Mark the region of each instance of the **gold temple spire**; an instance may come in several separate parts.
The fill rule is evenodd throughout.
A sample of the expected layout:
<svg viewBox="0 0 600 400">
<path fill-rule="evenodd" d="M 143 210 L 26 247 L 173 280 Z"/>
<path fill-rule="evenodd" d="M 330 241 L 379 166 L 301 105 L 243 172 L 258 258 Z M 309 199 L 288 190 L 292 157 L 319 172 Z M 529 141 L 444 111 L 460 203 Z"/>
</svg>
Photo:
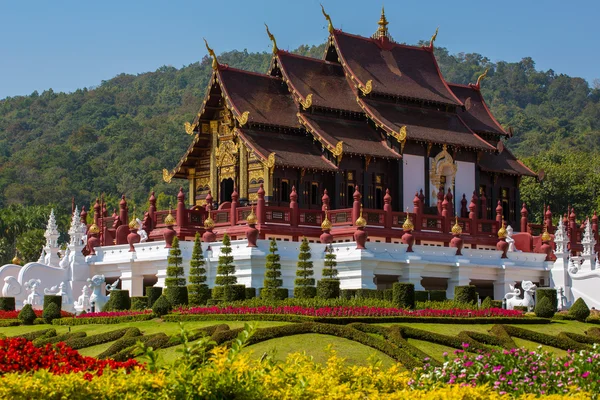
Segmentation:
<svg viewBox="0 0 600 400">
<path fill-rule="evenodd" d="M 277 46 L 276 40 L 274 36 L 270 31 L 268 25 L 265 23 L 266 30 L 269 37 L 272 42 L 273 46 L 272 50 L 273 54 L 277 54 L 277 53 L 279 50 Z"/>
<path fill-rule="evenodd" d="M 212 58 L 212 68 L 213 70 L 217 70 L 218 68 L 218 61 L 215 53 L 213 49 L 209 47 L 207 40 L 204 37 L 203 39 L 205 43 L 206 47 L 206 48 L 209 54 Z"/>
<path fill-rule="evenodd" d="M 388 40 L 392 41 L 393 40 L 390 34 L 389 33 L 387 26 L 389 23 L 386 18 L 385 13 L 383 5 L 382 7 L 381 16 L 379 21 L 378 22 L 379 27 L 375 33 L 372 36 L 373 39 L 379 39 L 385 36 Z"/>
<path fill-rule="evenodd" d="M 328 31 L 331 33 L 333 33 L 334 30 L 331 18 L 330 17 L 325 11 L 323 6 L 321 3 L 322 12 L 328 22 Z"/>
</svg>

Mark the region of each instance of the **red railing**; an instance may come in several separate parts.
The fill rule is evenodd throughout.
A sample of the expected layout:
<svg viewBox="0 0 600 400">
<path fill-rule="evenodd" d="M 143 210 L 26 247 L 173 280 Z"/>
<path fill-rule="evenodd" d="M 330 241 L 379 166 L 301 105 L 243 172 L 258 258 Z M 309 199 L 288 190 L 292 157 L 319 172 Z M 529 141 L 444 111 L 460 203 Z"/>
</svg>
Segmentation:
<svg viewBox="0 0 600 400">
<path fill-rule="evenodd" d="M 299 210 L 299 224 L 305 226 L 315 226 L 320 227 L 323 219 L 323 212 L 320 210 L 310 210 Z"/>
<path fill-rule="evenodd" d="M 352 217 L 352 209 L 340 209 L 338 210 L 333 210 L 329 212 L 329 218 L 332 223 L 332 225 L 337 226 L 348 226 L 353 224 Z"/>
<path fill-rule="evenodd" d="M 291 209 L 283 207 L 274 207 L 270 206 L 266 208 L 265 215 L 265 223 L 277 223 L 290 224 L 291 220 L 290 218 L 291 214 Z"/>
</svg>

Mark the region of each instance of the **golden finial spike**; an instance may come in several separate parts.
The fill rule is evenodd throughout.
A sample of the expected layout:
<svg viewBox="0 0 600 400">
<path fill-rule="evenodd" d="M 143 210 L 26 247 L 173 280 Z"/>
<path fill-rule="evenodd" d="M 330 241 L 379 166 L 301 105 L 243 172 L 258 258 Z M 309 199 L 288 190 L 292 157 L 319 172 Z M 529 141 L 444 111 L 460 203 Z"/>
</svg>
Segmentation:
<svg viewBox="0 0 600 400">
<path fill-rule="evenodd" d="M 380 19 L 378 22 L 379 27 L 375 34 L 373 34 L 372 38 L 377 39 L 384 37 L 389 38 L 387 39 L 392 40 L 387 28 L 388 22 L 385 15 L 384 7 L 382 5 L 382 10 Z"/>
<path fill-rule="evenodd" d="M 274 36 L 270 31 L 268 25 L 265 23 L 266 30 L 269 37 L 273 44 L 273 46 L 272 50 L 273 54 L 277 54 L 277 53 L 279 50 L 277 46 L 275 37 Z"/>
<path fill-rule="evenodd" d="M 439 27 L 438 25 L 434 34 L 431 38 L 429 46 L 431 48 L 433 48 L 434 43 L 437 37 L 439 29 Z"/>
<path fill-rule="evenodd" d="M 328 22 L 328 31 L 331 33 L 333 33 L 334 30 L 332 22 L 330 16 L 326 13 L 322 4 L 321 3 L 322 12 Z"/>
<path fill-rule="evenodd" d="M 213 49 L 209 47 L 207 40 L 204 37 L 203 39 L 205 43 L 206 47 L 206 48 L 209 54 L 212 58 L 213 59 L 212 64 L 212 68 L 213 70 L 217 70 L 219 65 L 217 59 L 217 57 Z"/>
<path fill-rule="evenodd" d="M 490 69 L 486 69 L 485 72 L 478 77 L 475 87 L 480 88 L 480 84 L 483 79 L 484 78 L 486 77 L 489 70 Z"/>
</svg>

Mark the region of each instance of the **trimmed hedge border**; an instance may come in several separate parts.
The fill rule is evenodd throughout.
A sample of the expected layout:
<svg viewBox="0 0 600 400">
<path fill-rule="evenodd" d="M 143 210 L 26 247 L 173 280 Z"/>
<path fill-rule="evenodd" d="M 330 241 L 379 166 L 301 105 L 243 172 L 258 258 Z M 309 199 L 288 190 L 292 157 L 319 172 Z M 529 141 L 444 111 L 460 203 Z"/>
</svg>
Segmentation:
<svg viewBox="0 0 600 400">
<path fill-rule="evenodd" d="M 591 336 L 578 334 L 577 333 L 567 332 L 561 332 L 556 336 L 559 338 L 564 338 L 575 341 L 581 343 L 593 345 L 594 344 L 600 344 L 600 337 Z"/>
<path fill-rule="evenodd" d="M 599 338 L 600 338 L 600 328 L 594 327 L 593 327 L 589 329 L 584 333 L 589 336 L 593 336 Z"/>
<path fill-rule="evenodd" d="M 127 322 L 134 322 L 145 321 L 150 320 L 156 317 L 152 312 L 148 314 L 132 315 L 128 316 L 112 317 L 101 317 L 79 318 L 62 318 L 53 320 L 52 323 L 54 325 L 73 326 L 81 325 L 96 324 L 115 324 Z"/>
<path fill-rule="evenodd" d="M 414 284 L 410 283 L 403 283 L 397 282 L 393 284 L 393 302 L 395 306 L 402 308 L 406 308 L 415 309 L 415 295 Z"/>
<path fill-rule="evenodd" d="M 163 294 L 163 287 L 150 286 L 145 288 L 145 292 L 146 296 L 148 299 L 148 304 L 147 308 L 152 308 L 152 305 L 153 307 L 155 301 Z"/>
<path fill-rule="evenodd" d="M 65 342 L 70 339 L 81 338 L 87 336 L 86 332 L 81 331 L 79 332 L 67 333 L 60 335 L 55 336 L 46 338 L 45 337 L 39 338 L 33 341 L 33 344 L 38 347 L 44 346 L 49 343 Z"/>
<path fill-rule="evenodd" d="M 558 302 L 557 290 L 549 288 L 538 288 L 535 293 L 536 299 L 536 305 L 539 304 L 542 298 L 548 298 L 554 312 L 557 312 Z"/>
<path fill-rule="evenodd" d="M 136 338 L 128 338 L 127 341 L 131 343 L 130 339 L 135 339 L 132 345 L 129 346 L 112 355 L 105 357 L 106 358 L 110 358 L 116 361 L 126 361 L 130 359 L 135 357 L 135 350 L 137 347 L 137 341 L 147 344 L 145 345 L 151 347 L 155 350 L 164 348 L 165 344 L 167 344 L 170 338 L 169 336 L 162 332 Z M 122 343 L 125 344 L 125 341 Z"/>
<path fill-rule="evenodd" d="M 21 321 L 20 321 L 17 319 L 7 319 L 5 320 L 0 320 L 0 327 L 8 327 L 17 326 L 21 325 Z"/>
<path fill-rule="evenodd" d="M 129 335 L 137 335 L 138 336 L 142 334 L 138 328 L 124 328 L 116 330 L 107 332 L 95 335 L 68 339 L 65 344 L 75 350 L 89 347 L 114 341 L 119 339 L 125 335 L 129 333 Z"/>
<path fill-rule="evenodd" d="M 467 348 L 463 348 L 464 341 L 459 338 L 436 333 L 405 326 L 399 326 L 401 337 L 405 339 L 411 338 L 412 339 L 421 340 L 442 345 L 443 345 L 457 349 L 462 349 L 469 352 L 488 351 L 493 349 L 489 346 L 485 345 L 474 340 L 466 343 L 470 344 Z"/>
<path fill-rule="evenodd" d="M 0 297 L 0 311 L 15 311 L 15 297 Z"/>
<path fill-rule="evenodd" d="M 505 325 L 504 328 L 509 335 L 515 337 L 531 341 L 564 350 L 573 350 L 578 351 L 591 349 L 591 346 L 577 342 L 566 336 L 554 336 L 525 329 L 513 326 Z"/>
<path fill-rule="evenodd" d="M 33 341 L 40 338 L 46 338 L 55 337 L 57 334 L 55 329 L 53 328 L 49 328 L 47 329 L 43 329 L 13 336 L 13 338 L 24 338 L 29 341 Z"/>
<path fill-rule="evenodd" d="M 505 336 L 495 336 L 473 331 L 461 331 L 456 337 L 467 339 L 474 340 L 487 345 L 501 347 L 509 350 L 518 347 L 516 344 L 508 334 Z"/>
<path fill-rule="evenodd" d="M 131 305 L 130 309 L 136 311 L 141 311 L 149 308 L 148 305 L 149 300 L 147 296 L 135 296 L 130 298 L 131 304 Z"/>
<path fill-rule="evenodd" d="M 101 359 L 109 358 L 111 356 L 121 351 L 130 346 L 135 345 L 139 341 L 145 341 L 154 335 L 143 336 L 139 329 L 126 330 L 125 334 L 109 346 L 109 348 L 97 355 L 96 358 Z"/>
<path fill-rule="evenodd" d="M 169 314 L 162 317 L 165 322 L 208 321 L 271 321 L 294 322 L 298 323 L 303 322 L 311 322 L 326 323 L 340 325 L 345 325 L 358 322 L 363 323 L 429 323 L 452 324 L 548 324 L 552 321 L 544 318 L 530 317 L 521 317 L 517 318 L 505 317 L 473 317 L 469 318 L 437 317 L 400 316 L 382 317 L 319 317 L 300 315 L 280 314 L 188 314 Z"/>
</svg>

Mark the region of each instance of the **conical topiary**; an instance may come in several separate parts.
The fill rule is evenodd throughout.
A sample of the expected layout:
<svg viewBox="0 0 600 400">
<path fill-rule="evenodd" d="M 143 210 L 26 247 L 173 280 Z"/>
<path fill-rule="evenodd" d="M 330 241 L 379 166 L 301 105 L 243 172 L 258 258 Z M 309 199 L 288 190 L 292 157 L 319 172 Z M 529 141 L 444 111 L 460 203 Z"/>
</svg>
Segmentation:
<svg viewBox="0 0 600 400">
<path fill-rule="evenodd" d="M 568 311 L 568 315 L 575 318 L 577 320 L 583 322 L 588 318 L 590 314 L 590 310 L 586 303 L 582 298 L 578 298 Z"/>
<path fill-rule="evenodd" d="M 154 314 L 161 317 L 164 315 L 168 314 L 172 309 L 172 305 L 169 301 L 165 295 L 161 295 L 156 301 L 152 307 L 152 310 Z"/>
<path fill-rule="evenodd" d="M 233 263 L 234 259 L 231 254 L 232 252 L 230 239 L 228 234 L 225 233 L 222 241 L 223 245 L 221 248 L 221 254 L 219 258 L 217 269 L 217 273 L 218 275 L 215 279 L 215 284 L 218 286 L 231 286 L 237 283 L 237 278 L 235 275 L 235 266 Z"/>
<path fill-rule="evenodd" d="M 488 296 L 483 300 L 481 305 L 481 309 L 488 309 L 492 308 L 492 299 Z"/>
<path fill-rule="evenodd" d="M 534 311 L 537 317 L 544 318 L 552 318 L 555 314 L 551 300 L 547 297 L 543 297 L 536 303 Z"/>
<path fill-rule="evenodd" d="M 55 303 L 51 302 L 53 303 L 49 303 L 47 307 L 45 307 L 42 314 L 42 318 L 44 319 L 46 323 L 51 324 L 54 319 L 58 319 L 61 318 L 61 311 L 59 307 Z"/>
<path fill-rule="evenodd" d="M 179 241 L 177 237 L 172 240 L 172 245 L 169 251 L 167 272 L 167 276 L 165 279 L 165 287 L 166 285 L 165 293 L 172 306 L 183 305 L 187 305 L 188 301 L 188 294 L 186 284 L 185 273 L 182 264 L 181 250 L 179 246 Z"/>
<path fill-rule="evenodd" d="M 317 297 L 322 298 L 338 298 L 340 294 L 340 283 L 338 277 L 337 279 L 338 272 L 336 268 L 337 265 L 336 256 L 331 245 L 329 245 L 326 249 L 324 264 L 324 268 L 322 272 L 323 278 L 317 282 Z"/>
<path fill-rule="evenodd" d="M 261 292 L 261 298 L 265 299 L 278 300 L 282 299 L 279 294 L 283 281 L 281 278 L 281 270 L 280 257 L 277 253 L 277 244 L 275 239 L 272 239 L 270 243 L 270 253 L 266 256 L 265 277 L 263 284 L 263 288 Z"/>
<path fill-rule="evenodd" d="M 300 245 L 298 258 L 294 292 L 294 297 L 299 298 L 312 298 L 316 296 L 316 291 L 313 267 L 313 263 L 311 260 L 311 252 L 308 240 L 304 237 Z"/>
<path fill-rule="evenodd" d="M 25 304 L 19 313 L 18 316 L 19 322 L 20 320 L 23 325 L 32 325 L 36 319 L 36 315 L 31 305 L 29 304 Z"/>
<path fill-rule="evenodd" d="M 207 279 L 206 275 L 205 262 L 202 250 L 202 245 L 200 233 L 196 233 L 192 254 L 190 262 L 188 294 L 189 296 L 189 305 L 194 306 L 205 305 L 210 296 L 210 291 L 207 284 L 205 283 Z"/>
</svg>

